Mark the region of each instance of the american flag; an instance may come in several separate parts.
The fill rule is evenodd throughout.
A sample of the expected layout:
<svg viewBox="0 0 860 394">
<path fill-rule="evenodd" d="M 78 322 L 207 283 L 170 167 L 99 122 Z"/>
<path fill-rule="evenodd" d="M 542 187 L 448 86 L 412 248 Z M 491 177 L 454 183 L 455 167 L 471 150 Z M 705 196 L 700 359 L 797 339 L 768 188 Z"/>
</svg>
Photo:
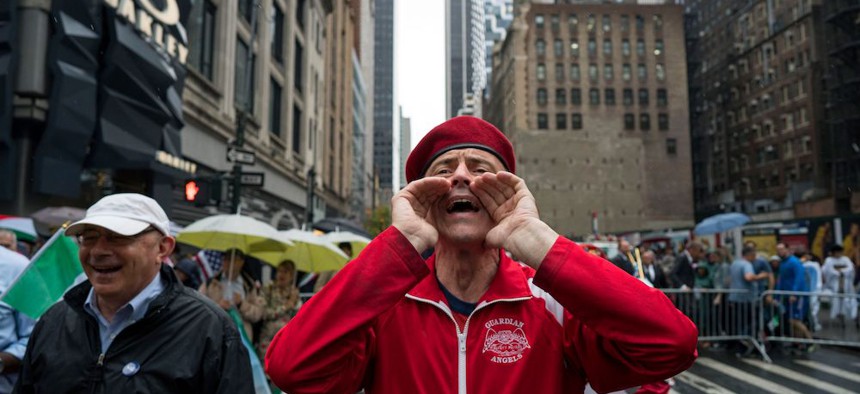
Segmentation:
<svg viewBox="0 0 860 394">
<path fill-rule="evenodd" d="M 223 265 L 223 253 L 218 251 L 210 250 L 202 250 L 195 256 L 195 260 L 200 268 L 204 276 L 204 280 L 208 282 L 213 277 L 219 273 Z"/>
</svg>

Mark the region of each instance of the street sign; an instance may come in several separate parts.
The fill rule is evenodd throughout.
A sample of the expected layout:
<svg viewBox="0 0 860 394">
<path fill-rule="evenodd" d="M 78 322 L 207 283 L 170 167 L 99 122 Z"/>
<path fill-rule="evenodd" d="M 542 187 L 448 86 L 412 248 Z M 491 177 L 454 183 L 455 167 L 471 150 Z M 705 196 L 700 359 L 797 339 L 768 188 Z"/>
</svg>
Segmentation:
<svg viewBox="0 0 860 394">
<path fill-rule="evenodd" d="M 240 177 L 240 182 L 242 186 L 254 186 L 263 187 L 265 179 L 265 174 L 262 172 L 243 172 Z"/>
<path fill-rule="evenodd" d="M 230 162 L 247 165 L 254 165 L 256 160 L 255 152 L 248 150 L 243 149 L 233 146 L 228 146 L 227 153 L 227 160 Z"/>
</svg>

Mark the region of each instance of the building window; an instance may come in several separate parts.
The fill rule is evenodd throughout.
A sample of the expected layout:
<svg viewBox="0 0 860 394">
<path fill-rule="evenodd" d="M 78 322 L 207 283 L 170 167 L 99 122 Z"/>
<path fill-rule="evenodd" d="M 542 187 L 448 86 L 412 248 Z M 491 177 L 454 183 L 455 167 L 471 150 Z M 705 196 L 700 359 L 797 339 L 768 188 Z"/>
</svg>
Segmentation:
<svg viewBox="0 0 860 394">
<path fill-rule="evenodd" d="M 633 96 L 633 90 L 631 89 L 624 89 L 623 92 L 623 105 L 628 106 L 632 106 L 634 101 Z"/>
<path fill-rule="evenodd" d="M 551 20 L 551 30 L 554 31 L 558 31 L 560 26 L 559 25 L 559 15 L 557 14 L 553 14 L 550 16 Z"/>
<path fill-rule="evenodd" d="M 655 56 L 660 56 L 664 54 L 664 43 L 662 39 L 657 39 L 655 42 L 655 47 L 654 52 Z"/>
<path fill-rule="evenodd" d="M 668 131 L 669 129 L 669 119 L 668 114 L 662 113 L 658 115 L 658 127 L 660 131 Z"/>
<path fill-rule="evenodd" d="M 575 113 L 571 115 L 571 128 L 575 130 L 577 130 L 582 129 L 583 125 L 582 119 L 582 115 L 578 113 Z"/>
<path fill-rule="evenodd" d="M 282 110 L 281 106 L 282 86 L 275 80 L 270 78 L 270 89 L 269 112 L 269 132 L 279 137 L 281 136 L 281 116 Z"/>
<path fill-rule="evenodd" d="M 577 88 L 573 88 L 575 89 L 571 89 L 571 103 L 575 105 L 581 105 L 582 100 L 581 99 L 581 89 Z"/>
<path fill-rule="evenodd" d="M 656 77 L 658 81 L 665 81 L 666 76 L 665 72 L 665 68 L 663 64 L 659 63 L 655 65 Z"/>
<path fill-rule="evenodd" d="M 596 40 L 594 39 L 590 39 L 589 38 L 587 46 L 588 45 L 587 51 L 588 49 L 588 55 L 592 57 L 596 55 Z"/>
<path fill-rule="evenodd" d="M 674 138 L 667 138 L 666 141 L 666 146 L 667 154 L 670 155 L 676 155 L 677 153 L 677 140 Z"/>
<path fill-rule="evenodd" d="M 536 50 L 536 55 L 541 56 L 545 55 L 545 48 L 546 44 L 544 40 L 542 39 L 537 39 L 536 42 L 535 46 Z"/>
<path fill-rule="evenodd" d="M 644 64 L 639 63 L 637 67 L 638 72 L 638 77 L 640 81 L 645 81 L 647 78 L 647 70 L 645 64 Z"/>
<path fill-rule="evenodd" d="M 555 100 L 557 104 L 562 104 L 560 105 L 566 104 L 566 89 L 562 88 L 558 89 L 556 89 L 555 94 Z"/>
<path fill-rule="evenodd" d="M 605 64 L 604 67 L 604 79 L 608 81 L 610 81 L 614 78 L 613 68 L 612 64 Z"/>
<path fill-rule="evenodd" d="M 294 86 L 299 92 L 303 91 L 304 82 L 303 77 L 304 76 L 303 69 L 303 45 L 296 39 L 294 43 Z"/>
<path fill-rule="evenodd" d="M 631 65 L 627 63 L 624 63 L 622 67 L 622 76 L 624 81 L 630 81 L 631 79 L 631 75 L 632 71 L 631 69 Z"/>
<path fill-rule="evenodd" d="M 645 47 L 645 43 L 643 39 L 638 39 L 637 42 L 637 55 L 641 57 L 646 55 L 645 54 L 646 49 Z"/>
<path fill-rule="evenodd" d="M 578 30 L 578 18 L 576 14 L 572 14 L 568 16 L 568 28 L 570 33 L 575 34 Z"/>
<path fill-rule="evenodd" d="M 624 126 L 625 130 L 635 130 L 635 115 L 630 113 L 628 113 L 624 115 Z"/>
<path fill-rule="evenodd" d="M 636 22 L 636 31 L 640 33 L 644 31 L 644 17 L 641 15 L 636 14 L 638 15 L 635 16 Z"/>
<path fill-rule="evenodd" d="M 599 105 L 600 103 L 600 98 L 599 89 L 595 88 L 591 88 L 589 92 L 589 101 L 591 105 Z"/>
<path fill-rule="evenodd" d="M 592 81 L 597 81 L 598 79 L 598 70 L 597 65 L 593 64 L 589 64 L 589 79 Z"/>
<path fill-rule="evenodd" d="M 540 81 L 544 81 L 546 78 L 546 72 L 545 65 L 541 63 L 537 65 L 536 72 L 537 79 Z"/>
<path fill-rule="evenodd" d="M 627 39 L 623 39 L 622 42 L 622 53 L 624 57 L 630 56 L 631 52 L 631 45 L 629 40 Z"/>
<path fill-rule="evenodd" d="M 647 131 L 650 130 L 650 115 L 646 113 L 642 113 L 641 115 L 640 113 L 640 122 L 639 129 L 643 131 Z"/>
<path fill-rule="evenodd" d="M 658 14 L 654 14 L 656 15 L 653 15 L 653 22 L 655 31 L 659 31 L 662 30 L 663 24 L 663 20 L 662 15 Z"/>
<path fill-rule="evenodd" d="M 535 15 L 535 25 L 537 29 L 543 29 L 544 27 L 544 15 L 542 14 L 539 14 Z"/>
<path fill-rule="evenodd" d="M 567 128 L 567 114 L 565 113 L 557 113 L 556 116 L 556 130 L 566 130 Z"/>
<path fill-rule="evenodd" d="M 189 44 L 188 63 L 207 79 L 211 81 L 213 78 L 213 64 L 214 42 L 216 15 L 217 9 L 214 5 L 211 0 L 197 1 L 192 8 L 188 23 L 189 31 Z"/>
<path fill-rule="evenodd" d="M 571 55 L 574 57 L 578 57 L 580 53 L 580 50 L 579 45 L 577 40 L 571 40 L 570 47 L 571 51 Z"/>
<path fill-rule="evenodd" d="M 594 33 L 596 22 L 596 18 L 593 14 L 589 14 L 587 17 L 587 29 L 588 33 Z"/>
<path fill-rule="evenodd" d="M 295 103 L 293 106 L 292 133 L 292 151 L 298 154 L 301 154 L 302 120 L 302 111 Z"/>
<path fill-rule="evenodd" d="M 657 89 L 657 105 L 660 107 L 666 107 L 668 103 L 667 93 L 666 89 Z"/>
<path fill-rule="evenodd" d="M 610 39 L 604 39 L 603 44 L 603 52 L 605 56 L 611 56 L 612 52 L 612 43 Z"/>
<path fill-rule="evenodd" d="M 283 61 L 283 49 L 284 43 L 283 39 L 284 33 L 284 15 L 280 8 L 277 5 L 273 5 L 273 15 L 270 24 L 270 39 L 272 55 L 273 58 L 281 64 Z"/>
<path fill-rule="evenodd" d="M 243 17 L 246 22 L 250 24 L 252 17 L 252 13 L 254 10 L 255 5 L 253 0 L 237 0 L 238 10 L 238 14 Z"/>
<path fill-rule="evenodd" d="M 620 28 L 622 32 L 628 32 L 629 28 L 630 20 L 628 15 L 621 15 L 620 20 Z"/>
<path fill-rule="evenodd" d="M 602 23 L 603 31 L 606 32 L 610 32 L 611 30 L 611 19 L 610 15 L 603 15 L 602 18 Z"/>
<path fill-rule="evenodd" d="M 556 81 L 563 81 L 565 76 L 564 65 L 561 63 L 556 63 L 555 66 L 555 73 Z"/>
<path fill-rule="evenodd" d="M 563 49 L 564 49 L 562 40 L 558 39 L 554 39 L 554 55 L 557 57 L 562 57 L 563 55 Z"/>
<path fill-rule="evenodd" d="M 537 89 L 537 103 L 540 105 L 545 105 L 547 102 L 547 92 L 545 88 L 541 88 Z"/>
<path fill-rule="evenodd" d="M 611 88 L 607 88 L 604 92 L 604 101 L 606 105 L 615 105 L 615 90 Z"/>
<path fill-rule="evenodd" d="M 543 130 L 549 129 L 548 128 L 548 117 L 546 113 L 538 113 L 537 116 L 537 123 L 538 129 Z"/>
<path fill-rule="evenodd" d="M 254 80 L 255 58 L 251 54 L 251 61 L 248 63 L 249 47 L 242 40 L 237 38 L 237 42 L 235 66 L 235 105 L 244 111 L 247 110 L 253 112 L 254 100 Z"/>
<path fill-rule="evenodd" d="M 570 79 L 574 81 L 579 81 L 581 77 L 580 66 L 577 64 L 571 64 L 570 67 Z"/>
<path fill-rule="evenodd" d="M 638 93 L 639 97 L 639 105 L 642 106 L 648 106 L 649 104 L 649 93 L 647 89 L 639 89 Z"/>
</svg>

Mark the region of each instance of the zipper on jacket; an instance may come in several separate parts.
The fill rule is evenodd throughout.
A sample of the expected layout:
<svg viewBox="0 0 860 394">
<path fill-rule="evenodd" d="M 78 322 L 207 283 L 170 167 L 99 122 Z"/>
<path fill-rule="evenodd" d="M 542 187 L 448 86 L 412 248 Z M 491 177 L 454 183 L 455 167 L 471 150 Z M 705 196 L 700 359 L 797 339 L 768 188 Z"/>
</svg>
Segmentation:
<svg viewBox="0 0 860 394">
<path fill-rule="evenodd" d="M 97 365 L 98 367 L 102 367 L 104 363 L 105 353 L 100 353 L 99 357 L 98 358 Z"/>
<path fill-rule="evenodd" d="M 477 311 L 489 305 L 499 302 L 513 302 L 527 300 L 533 297 L 524 297 L 508 299 L 499 299 L 488 302 L 483 302 L 478 305 L 467 318 L 462 333 L 459 326 L 450 309 L 443 301 L 435 302 L 426 299 L 420 298 L 407 294 L 405 297 L 418 301 L 433 305 L 445 312 L 453 322 L 457 333 L 458 343 L 458 394 L 467 394 L 466 375 L 466 364 L 467 360 L 466 355 L 467 345 L 466 347 L 468 329 L 471 318 Z"/>
</svg>

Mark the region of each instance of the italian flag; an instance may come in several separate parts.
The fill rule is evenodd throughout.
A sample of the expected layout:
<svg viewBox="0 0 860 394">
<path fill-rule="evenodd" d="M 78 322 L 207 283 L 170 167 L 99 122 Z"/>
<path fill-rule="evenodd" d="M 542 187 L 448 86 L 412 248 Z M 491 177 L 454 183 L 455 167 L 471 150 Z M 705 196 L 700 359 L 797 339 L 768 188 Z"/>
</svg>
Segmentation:
<svg viewBox="0 0 860 394">
<path fill-rule="evenodd" d="M 78 247 L 71 237 L 63 235 L 64 228 L 60 228 L 46 243 L 32 259 L 27 267 L 14 281 L 7 291 L 0 296 L 0 301 L 4 302 L 24 314 L 34 319 L 38 319 L 44 312 L 62 297 L 65 292 L 83 272 L 78 255 Z"/>
</svg>

